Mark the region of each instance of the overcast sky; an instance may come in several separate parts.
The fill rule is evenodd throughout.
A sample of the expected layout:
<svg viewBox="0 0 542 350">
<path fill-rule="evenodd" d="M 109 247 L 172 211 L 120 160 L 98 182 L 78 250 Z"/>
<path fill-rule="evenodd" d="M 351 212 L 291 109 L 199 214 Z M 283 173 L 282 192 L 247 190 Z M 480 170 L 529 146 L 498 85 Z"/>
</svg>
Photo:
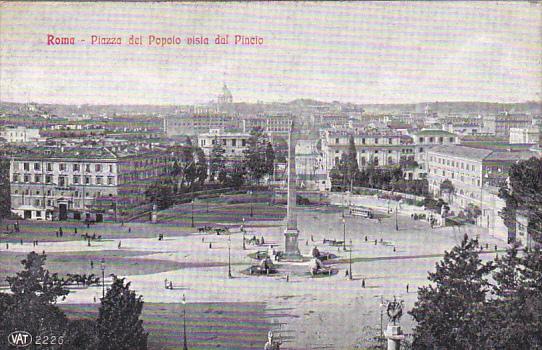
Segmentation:
<svg viewBox="0 0 542 350">
<path fill-rule="evenodd" d="M 201 103 L 215 98 L 226 81 L 236 102 L 281 101 L 303 98 L 360 103 L 401 103 L 443 101 L 476 101 L 517 102 L 542 99 L 542 5 L 527 2 L 495 3 L 416 2 L 412 3 L 393 2 L 303 3 L 132 3 L 128 4 L 116 3 L 0 3 L 0 101 L 81 104 L 182 104 Z M 207 35 L 213 43 L 216 34 L 256 35 L 264 39 L 263 46 L 209 46 L 131 47 L 124 43 L 131 34 L 165 36 L 174 35 L 184 38 L 193 35 Z M 89 45 L 91 35 L 120 36 L 124 42 L 121 47 Z M 47 46 L 47 34 L 76 37 L 76 46 Z"/>
</svg>

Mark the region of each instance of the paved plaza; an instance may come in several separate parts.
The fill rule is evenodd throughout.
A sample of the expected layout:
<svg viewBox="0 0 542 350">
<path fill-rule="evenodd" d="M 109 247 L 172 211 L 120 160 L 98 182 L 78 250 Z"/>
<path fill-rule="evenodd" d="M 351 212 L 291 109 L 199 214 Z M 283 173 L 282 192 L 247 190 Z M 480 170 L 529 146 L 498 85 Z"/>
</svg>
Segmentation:
<svg viewBox="0 0 542 350">
<path fill-rule="evenodd" d="M 88 231 L 111 232 L 111 237 L 90 243 L 80 239 L 42 241 L 37 248 L 27 241 L 22 245 L 12 242 L 7 251 L 4 242 L 0 246 L 3 260 L 16 258 L 32 250 L 45 251 L 50 257 L 47 267 L 52 271 L 61 266 L 58 257 L 63 255 L 70 259 L 77 259 L 83 271 L 99 274 L 99 260 L 102 255 L 106 261 L 106 275 L 113 272 L 126 277 L 138 293 L 142 294 L 147 305 L 158 303 L 179 303 L 184 293 L 189 303 L 252 303 L 265 306 L 260 313 L 246 314 L 259 325 L 258 334 L 265 334 L 261 320 L 265 319 L 270 328 L 281 331 L 285 349 L 342 349 L 365 348 L 380 331 L 380 298 L 390 299 L 396 296 L 405 301 L 405 309 L 410 311 L 417 296 L 417 288 L 427 283 L 427 274 L 441 258 L 444 251 L 452 248 L 467 233 L 471 236 L 478 236 L 482 245 L 488 244 L 490 251 L 482 254 L 482 258 L 494 258 L 496 245 L 499 250 L 505 249 L 505 244 L 477 226 L 433 228 L 425 221 L 414 221 L 410 215 L 413 208 L 402 206 L 398 219 L 399 231 L 395 230 L 395 215 L 388 215 L 385 208 L 387 203 L 368 197 L 366 202 L 381 210 L 382 220 L 362 218 L 346 215 L 343 227 L 342 209 L 336 206 L 298 207 L 299 245 L 302 254 L 307 257 L 315 245 L 321 251 L 339 256 L 334 266 L 340 271 L 335 275 L 323 278 L 312 278 L 308 272 L 307 262 L 289 263 L 278 263 L 279 274 L 271 276 L 252 276 L 240 273 L 254 262 L 248 255 L 259 250 L 267 250 L 269 244 L 282 248 L 284 227 L 281 220 L 250 221 L 248 216 L 245 222 L 246 237 L 265 237 L 265 245 L 258 247 L 247 244 L 243 251 L 243 234 L 240 230 L 240 220 L 237 224 L 229 223 L 230 235 L 218 235 L 214 233 L 201 233 L 189 226 L 177 227 L 168 222 L 156 223 L 109 223 L 92 226 Z M 62 304 L 92 304 L 101 297 L 101 287 L 75 288 Z M 346 236 L 346 247 L 323 244 L 323 239 L 342 240 Z M 407 314 L 401 321 L 406 334 L 411 331 L 412 321 Z M 193 348 L 210 348 L 214 341 L 207 339 L 205 343 L 191 344 Z M 353 279 L 345 278 L 345 270 L 349 268 L 351 252 Z M 228 246 L 229 246 L 233 278 L 228 278 Z M 164 289 L 165 280 L 172 281 L 174 289 Z M 90 271 L 89 259 L 95 259 L 96 266 Z M 161 242 L 156 238 L 160 232 L 166 235 Z M 9 272 L 0 267 L 2 279 Z M 123 263 L 130 268 L 123 272 Z M 259 348 L 253 344 L 248 348 Z M 81 227 L 81 233 L 88 229 Z"/>
</svg>

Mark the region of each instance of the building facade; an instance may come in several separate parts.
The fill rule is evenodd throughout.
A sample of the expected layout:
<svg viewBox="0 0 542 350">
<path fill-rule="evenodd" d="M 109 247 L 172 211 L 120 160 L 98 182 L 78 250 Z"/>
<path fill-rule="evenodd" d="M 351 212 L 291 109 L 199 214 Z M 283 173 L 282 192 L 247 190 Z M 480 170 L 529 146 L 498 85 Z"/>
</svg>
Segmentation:
<svg viewBox="0 0 542 350">
<path fill-rule="evenodd" d="M 126 150 L 115 152 L 103 147 L 84 148 L 80 147 L 40 147 L 42 148 L 23 149 L 10 157 L 10 177 L 11 211 L 24 219 L 49 220 L 60 220 L 73 219 L 102 221 L 105 217 L 115 218 L 122 215 L 129 215 L 129 210 L 144 201 L 144 190 L 153 182 L 170 169 L 174 159 L 164 150 L 145 150 L 141 149 L 130 151 Z"/>
<path fill-rule="evenodd" d="M 203 151 L 208 160 L 216 143 L 221 144 L 225 152 L 224 156 L 227 162 L 237 162 L 243 160 L 244 152 L 247 148 L 251 134 L 244 132 L 226 132 L 220 129 L 211 129 L 209 132 L 198 135 L 198 145 Z"/>
<path fill-rule="evenodd" d="M 540 142 L 540 130 L 538 126 L 533 126 L 525 128 L 510 128 L 510 132 L 509 141 L 512 144 L 525 144 L 538 145 Z"/>
<path fill-rule="evenodd" d="M 483 118 L 484 127 L 486 131 L 495 135 L 499 137 L 509 137 L 511 128 L 526 128 L 530 127 L 533 123 L 533 119 L 531 115 L 526 114 L 522 113 L 512 113 L 505 112 L 495 115 L 490 115 Z"/>
<path fill-rule="evenodd" d="M 16 127 L 12 127 L 8 126 L 3 129 L 0 129 L 0 138 L 4 139 L 10 143 L 23 143 L 40 141 L 40 130 L 38 129 L 28 128 L 20 126 Z"/>
</svg>

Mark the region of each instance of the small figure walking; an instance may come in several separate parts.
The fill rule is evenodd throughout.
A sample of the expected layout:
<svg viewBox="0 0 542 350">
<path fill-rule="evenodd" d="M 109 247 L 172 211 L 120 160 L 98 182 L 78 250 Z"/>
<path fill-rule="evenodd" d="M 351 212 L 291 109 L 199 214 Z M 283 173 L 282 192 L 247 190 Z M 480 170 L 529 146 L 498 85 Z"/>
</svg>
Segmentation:
<svg viewBox="0 0 542 350">
<path fill-rule="evenodd" d="M 393 248 L 393 252 L 396 252 L 396 247 L 394 246 Z"/>
<path fill-rule="evenodd" d="M 131 233 L 131 227 L 129 227 L 128 230 L 129 233 Z"/>
<path fill-rule="evenodd" d="M 349 277 L 349 271 L 347 268 L 345 271 L 345 277 Z"/>
<path fill-rule="evenodd" d="M 90 263 L 91 269 L 93 269 L 94 265 L 93 260 L 91 260 Z"/>
<path fill-rule="evenodd" d="M 9 250 L 9 243 L 6 243 L 6 250 Z"/>
<path fill-rule="evenodd" d="M 287 274 L 286 277 L 286 282 L 289 282 L 289 274 Z"/>
<path fill-rule="evenodd" d="M 374 241 L 374 245 L 376 246 L 378 241 L 377 240 L 376 238 Z"/>
<path fill-rule="evenodd" d="M 20 244 L 23 245 L 23 241 L 24 240 L 20 239 Z"/>
<path fill-rule="evenodd" d="M 95 295 L 93 298 L 94 303 L 96 303 L 97 302 L 96 297 Z"/>
<path fill-rule="evenodd" d="M 169 283 L 169 289 L 172 290 L 173 290 L 173 284 L 171 280 Z"/>
<path fill-rule="evenodd" d="M 77 234 L 78 232 L 77 227 L 75 227 L 74 230 L 74 234 Z"/>
<path fill-rule="evenodd" d="M 212 242 L 209 242 L 209 249 L 212 249 Z"/>
<path fill-rule="evenodd" d="M 495 248 L 495 250 L 496 252 L 498 248 L 496 244 L 494 248 Z"/>
<path fill-rule="evenodd" d="M 365 237 L 365 242 L 369 241 L 368 240 L 368 237 L 366 235 Z"/>
<path fill-rule="evenodd" d="M 366 279 L 362 279 L 362 288 L 365 288 L 366 287 L 365 280 Z"/>
<path fill-rule="evenodd" d="M 122 242 L 120 240 L 118 244 L 118 249 L 122 248 L 121 247 Z"/>
<path fill-rule="evenodd" d="M 407 284 L 406 287 L 406 292 L 409 293 L 409 284 Z"/>
<path fill-rule="evenodd" d="M 168 281 L 167 277 L 164 281 L 164 285 L 165 289 L 168 289 Z"/>
</svg>

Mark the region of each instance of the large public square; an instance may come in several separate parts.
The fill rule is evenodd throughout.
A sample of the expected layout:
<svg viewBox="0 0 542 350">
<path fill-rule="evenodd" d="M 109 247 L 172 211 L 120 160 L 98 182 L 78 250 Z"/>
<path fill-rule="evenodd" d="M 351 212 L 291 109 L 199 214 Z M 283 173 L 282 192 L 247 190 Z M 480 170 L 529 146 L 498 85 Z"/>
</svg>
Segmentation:
<svg viewBox="0 0 542 350">
<path fill-rule="evenodd" d="M 0 247 L 0 276 L 2 288 L 6 288 L 5 278 L 21 269 L 19 262 L 29 251 L 46 252 L 48 270 L 61 273 L 93 273 L 101 277 L 100 260 L 105 260 L 106 287 L 112 273 L 127 278 L 133 288 L 144 297 L 143 323 L 149 333 L 149 349 L 173 349 L 182 347 L 182 296 L 186 296 L 188 342 L 191 349 L 263 349 L 267 332 L 271 329 L 281 336 L 284 349 L 364 349 L 376 346 L 381 324 L 381 298 L 388 300 L 396 297 L 404 301 L 406 311 L 411 309 L 417 297 L 417 288 L 427 284 L 427 274 L 442 257 L 443 253 L 459 243 L 465 233 L 478 237 L 483 247 L 482 258 L 492 258 L 506 248 L 506 244 L 481 228 L 473 226 L 431 228 L 427 221 L 413 220 L 411 214 L 422 210 L 418 207 L 402 205 L 398 211 L 396 228 L 395 204 L 368 196 L 349 197 L 348 201 L 374 208 L 378 220 L 346 215 L 343 223 L 343 208 L 337 205 L 342 201 L 340 197 L 331 198 L 331 204 L 298 206 L 299 248 L 304 256 L 310 256 L 313 247 L 339 256 L 332 264 L 338 273 L 329 277 L 311 278 L 307 262 L 278 263 L 279 274 L 270 276 L 248 275 L 242 271 L 257 262 L 250 257 L 274 244 L 277 249 L 283 249 L 285 205 L 271 200 L 266 194 L 254 195 L 231 194 L 209 199 L 199 199 L 193 204 L 180 205 L 158 213 L 158 223 L 150 223 L 146 217 L 135 222 L 99 223 L 87 226 L 78 222 L 42 222 L 20 221 L 21 232 L 3 235 Z M 86 317 L 96 312 L 102 292 L 101 285 L 85 288 L 73 288 L 67 298 L 59 303 L 70 317 Z M 206 226 L 229 227 L 229 234 L 218 235 L 214 232 L 199 232 L 198 227 Z M 265 238 L 265 245 L 257 246 L 243 243 L 243 236 Z M 409 333 L 414 325 L 412 319 L 405 313 L 401 321 L 404 332 Z M 101 234 L 102 240 L 81 240 L 81 234 Z M 345 245 L 323 244 L 323 239 L 343 241 L 345 237 Z M 165 280 L 172 282 L 173 289 L 165 289 Z M 352 278 L 344 276 L 351 263 Z M 56 233 L 61 226 L 64 232 L 61 238 Z M 388 320 L 384 314 L 384 328 Z M 227 277 L 231 267 L 232 278 Z"/>
</svg>

